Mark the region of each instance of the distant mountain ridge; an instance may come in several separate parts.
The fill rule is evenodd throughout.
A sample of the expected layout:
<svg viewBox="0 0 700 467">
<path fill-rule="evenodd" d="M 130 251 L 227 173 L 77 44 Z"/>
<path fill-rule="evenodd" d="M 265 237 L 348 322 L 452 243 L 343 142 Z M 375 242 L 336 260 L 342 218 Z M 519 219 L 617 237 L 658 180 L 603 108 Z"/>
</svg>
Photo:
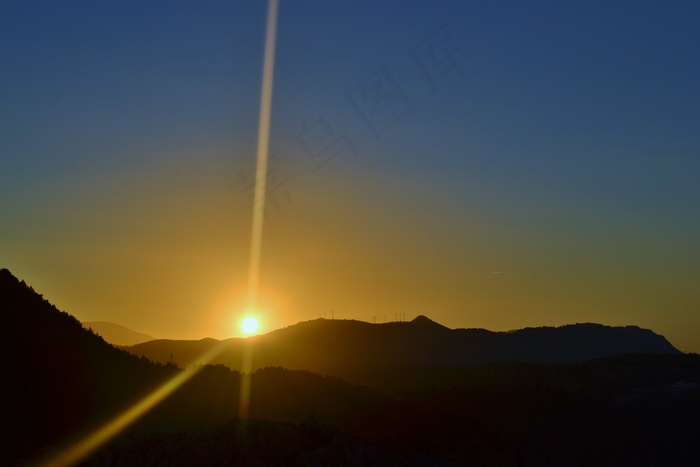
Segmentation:
<svg viewBox="0 0 700 467">
<path fill-rule="evenodd" d="M 172 365 L 159 365 L 114 348 L 67 313 L 61 311 L 5 269 L 0 269 L 0 351 L 6 356 L 3 387 L 6 404 L 0 423 L 0 448 L 4 465 L 44 465 L 44 461 L 55 461 L 54 465 L 77 465 L 78 459 L 61 457 L 62 446 L 96 430 L 108 421 L 120 420 L 148 396 L 167 390 L 170 395 L 80 465 L 335 465 L 608 465 L 622 459 L 629 465 L 700 465 L 696 442 L 700 435 L 700 355 L 631 355 L 572 365 L 502 364 L 453 367 L 388 367 L 372 353 L 397 345 L 387 357 L 424 358 L 450 351 L 459 335 L 507 338 L 509 334 L 529 338 L 563 330 L 570 346 L 592 334 L 610 333 L 620 341 L 631 340 L 637 350 L 648 351 L 644 341 L 663 351 L 670 346 L 661 336 L 635 327 L 615 328 L 589 324 L 494 333 L 483 330 L 451 330 L 422 316 L 411 323 L 372 324 L 355 321 L 315 320 L 247 339 L 156 342 L 189 346 L 195 355 L 220 344 L 224 348 L 221 357 L 237 359 L 236 348 L 253 346 L 255 364 L 283 356 L 293 365 L 305 364 L 305 359 L 327 364 L 345 361 L 375 368 L 362 387 L 334 378 L 271 366 L 254 372 L 249 380 L 221 365 L 181 370 Z M 249 421 L 239 417 L 239 401 L 249 400 Z M 190 379 L 174 392 L 173 378 L 188 374 Z M 415 349 L 398 346 L 403 341 L 415 343 Z M 245 380 L 250 383 L 250 392 L 241 392 Z M 434 349 L 421 355 L 429 342 Z M 350 349 L 349 355 L 337 354 L 341 349 Z"/>
<path fill-rule="evenodd" d="M 240 371 L 244 346 L 252 347 L 253 369 L 269 366 L 278 366 L 294 369 L 302 369 L 352 380 L 351 374 L 357 370 L 402 367 L 441 367 L 503 362 L 558 364 L 582 362 L 607 357 L 636 354 L 682 354 L 663 337 L 649 330 L 634 326 L 612 327 L 599 324 L 577 324 L 560 327 L 527 328 L 508 332 L 495 332 L 482 329 L 450 329 L 422 315 L 410 322 L 397 322 L 374 324 L 359 321 L 318 319 L 301 323 L 246 339 L 237 338 L 221 341 L 211 340 L 190 341 L 158 340 L 124 348 L 137 355 L 143 355 L 155 361 L 168 362 L 171 357 L 175 363 L 185 366 L 197 363 L 199 357 L 219 344 L 223 349 L 213 363 L 220 363 Z"/>
<path fill-rule="evenodd" d="M 91 329 L 102 337 L 106 341 L 111 344 L 119 346 L 130 346 L 157 339 L 156 338 L 146 334 L 138 332 L 121 325 L 115 323 L 103 321 L 94 321 L 92 322 L 84 322 L 82 323 L 85 328 Z"/>
</svg>

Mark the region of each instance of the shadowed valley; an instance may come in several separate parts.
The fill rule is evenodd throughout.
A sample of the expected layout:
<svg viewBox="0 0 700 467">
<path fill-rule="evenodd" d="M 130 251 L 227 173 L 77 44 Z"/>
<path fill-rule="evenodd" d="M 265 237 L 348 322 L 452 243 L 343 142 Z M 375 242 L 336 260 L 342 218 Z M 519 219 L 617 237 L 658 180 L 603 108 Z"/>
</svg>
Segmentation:
<svg viewBox="0 0 700 467">
<path fill-rule="evenodd" d="M 8 363 L 3 381 L 7 409 L 2 431 L 2 455 L 9 465 L 23 465 L 54 458 L 67 446 L 82 439 L 178 375 L 191 376 L 157 405 L 84 457 L 84 465 L 550 465 L 692 465 L 700 461 L 694 444 L 700 435 L 700 357 L 679 352 L 661 336 L 635 327 L 613 328 L 591 324 L 496 333 L 480 330 L 450 330 L 423 317 L 404 323 L 371 324 L 353 321 L 315 320 L 247 339 L 187 341 L 151 341 L 125 350 L 114 347 L 66 313 L 60 311 L 5 269 L 0 272 L 1 346 Z M 253 364 L 247 418 L 239 412 L 243 378 L 239 365 L 245 345 L 252 354 Z M 214 346 L 222 346 L 214 365 L 192 365 Z"/>
</svg>

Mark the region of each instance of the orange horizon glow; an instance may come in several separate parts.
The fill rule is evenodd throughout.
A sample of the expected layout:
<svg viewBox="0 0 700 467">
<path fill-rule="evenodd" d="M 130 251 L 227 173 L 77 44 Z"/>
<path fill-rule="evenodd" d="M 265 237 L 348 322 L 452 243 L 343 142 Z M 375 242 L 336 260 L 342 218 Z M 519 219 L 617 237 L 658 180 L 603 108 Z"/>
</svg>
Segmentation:
<svg viewBox="0 0 700 467">
<path fill-rule="evenodd" d="M 248 303 L 249 309 L 256 309 L 260 270 L 260 262 L 265 202 L 265 193 L 269 139 L 275 42 L 278 6 L 278 0 L 269 0 L 266 33 L 264 65 L 262 85 L 255 193 L 253 212 Z M 140 401 L 89 435 L 60 452 L 41 465 L 47 467 L 59 467 L 76 464 L 120 433 L 198 373 L 202 365 L 180 372 Z M 242 421 L 248 418 L 251 379 L 252 353 L 250 346 L 246 346 L 243 357 L 239 406 L 239 416 Z M 248 335 L 257 332 L 259 323 L 253 316 L 244 319 L 244 330 Z M 204 363 L 210 362 L 225 349 L 222 343 L 200 358 Z"/>
</svg>

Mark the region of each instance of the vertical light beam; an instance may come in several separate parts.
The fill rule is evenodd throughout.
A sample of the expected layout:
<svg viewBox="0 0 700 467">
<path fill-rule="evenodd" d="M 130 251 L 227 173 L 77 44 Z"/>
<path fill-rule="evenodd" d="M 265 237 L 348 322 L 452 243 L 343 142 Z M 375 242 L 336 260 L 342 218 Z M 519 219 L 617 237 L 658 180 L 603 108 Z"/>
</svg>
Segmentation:
<svg viewBox="0 0 700 467">
<path fill-rule="evenodd" d="M 256 309 L 260 272 L 260 265 L 265 202 L 271 112 L 274 64 L 276 29 L 278 5 L 278 0 L 269 0 L 268 7 L 262 83 L 258 140 L 255 191 L 254 196 L 251 241 L 251 250 L 249 276 L 248 309 L 252 310 Z"/>
<path fill-rule="evenodd" d="M 256 309 L 260 264 L 262 232 L 264 216 L 266 181 L 271 112 L 274 61 L 278 0 L 269 0 L 266 33 L 261 98 L 255 192 L 253 207 L 253 215 L 248 302 L 249 309 Z M 76 464 L 121 432 L 185 383 L 197 373 L 199 369 L 182 370 L 182 371 L 132 407 L 84 438 L 43 462 L 42 467 L 59 467 Z M 252 352 L 249 341 L 243 353 L 241 380 L 241 391 L 239 405 L 239 418 L 247 419 L 250 390 L 250 374 L 252 363 Z M 203 362 L 210 362 L 224 350 L 223 342 L 202 358 Z"/>
<path fill-rule="evenodd" d="M 267 172 L 273 83 L 275 46 L 277 24 L 278 0 L 269 0 L 266 30 L 260 110 L 255 189 L 252 224 L 248 300 L 248 311 L 257 309 L 257 303 L 259 284 L 263 226 L 264 218 Z M 248 418 L 252 363 L 252 352 L 251 343 L 246 341 L 241 368 L 241 383 L 238 415 L 241 421 Z"/>
</svg>

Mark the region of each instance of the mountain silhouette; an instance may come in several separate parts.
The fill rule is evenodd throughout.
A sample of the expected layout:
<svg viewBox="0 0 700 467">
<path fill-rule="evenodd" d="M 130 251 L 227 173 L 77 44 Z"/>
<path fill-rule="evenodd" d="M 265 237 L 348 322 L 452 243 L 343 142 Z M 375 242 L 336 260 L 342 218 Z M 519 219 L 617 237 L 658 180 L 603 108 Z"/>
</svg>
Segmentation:
<svg viewBox="0 0 700 467">
<path fill-rule="evenodd" d="M 94 321 L 92 322 L 82 322 L 85 328 L 91 329 L 102 337 L 109 343 L 118 346 L 130 346 L 156 339 L 149 335 L 135 331 L 115 323 L 102 321 Z"/>
<path fill-rule="evenodd" d="M 4 407 L 0 423 L 0 450 L 4 465 L 32 463 L 43 451 L 52 452 L 77 436 L 88 433 L 129 409 L 184 370 L 168 364 L 158 364 L 115 347 L 82 325 L 75 317 L 58 309 L 6 269 L 0 269 L 0 354 L 5 357 L 2 386 Z M 291 371 L 280 368 L 264 368 L 251 375 L 250 417 L 299 423 L 316 413 L 325 419 L 342 424 L 386 399 L 367 390 L 338 379 L 323 377 L 304 371 Z M 133 434 L 152 430 L 192 430 L 230 422 L 237 417 L 241 375 L 222 366 L 209 366 L 193 369 L 189 380 L 134 423 L 129 429 Z M 277 434 L 273 426 L 267 436 L 274 438 Z"/>
<path fill-rule="evenodd" d="M 295 370 L 269 366 L 250 373 L 249 418 L 240 419 L 238 411 L 243 375 L 223 365 L 196 366 L 186 370 L 153 362 L 113 347 L 68 314 L 59 310 L 4 268 L 0 272 L 0 354 L 5 356 L 0 443 L 2 465 L 35 465 L 116 416 L 126 412 L 157 388 L 171 387 L 172 376 L 191 375 L 188 380 L 119 435 L 88 457 L 82 465 L 466 465 L 699 465 L 697 442 L 700 435 L 700 356 L 681 354 L 659 335 L 634 327 L 612 328 L 591 324 L 496 333 L 483 330 L 451 330 L 422 316 L 412 321 L 377 325 L 356 321 L 312 320 L 256 337 L 224 341 L 220 359 L 235 362 L 241 349 L 252 351 L 254 368 L 267 361 L 285 361 Z M 518 353 L 537 360 L 553 348 L 573 359 L 618 352 L 630 354 L 571 364 L 499 363 L 437 367 L 430 358 L 442 364 L 473 356 L 473 349 L 492 354 L 477 354 L 476 361 Z M 198 341 L 159 341 L 176 360 L 189 351 L 194 359 L 221 341 L 206 339 Z M 364 369 L 367 388 L 307 371 L 315 366 L 359 378 Z M 378 392 L 370 388 L 383 381 L 391 391 Z M 535 345 L 531 341 L 546 338 L 545 344 Z"/>
<path fill-rule="evenodd" d="M 245 347 L 251 347 L 254 367 L 279 366 L 292 369 L 305 369 L 316 373 L 331 375 L 352 381 L 355 374 L 361 370 L 403 367 L 440 367 L 513 362 L 547 364 L 574 363 L 621 355 L 646 354 L 682 354 L 663 337 L 651 331 L 634 326 L 612 327 L 596 324 L 578 324 L 559 327 L 528 328 L 509 332 L 494 332 L 481 329 L 450 329 L 435 322 L 424 316 L 419 316 L 412 321 L 375 324 L 352 320 L 334 320 L 318 319 L 300 323 L 262 335 L 246 338 L 236 338 L 219 341 L 213 339 L 195 340 L 156 340 L 124 348 L 136 355 L 143 355 L 155 361 L 166 362 L 171 358 L 182 367 L 199 363 L 199 358 L 215 346 L 222 346 L 223 350 L 213 363 L 223 364 L 233 369 L 240 369 Z"/>
<path fill-rule="evenodd" d="M 422 326 L 426 328 L 435 328 L 450 329 L 434 321 L 423 315 L 419 315 L 409 322 L 417 326 Z"/>
<path fill-rule="evenodd" d="M 3 414 L 3 423 L 10 425 L 4 433 L 12 433 L 7 447 L 17 453 L 30 452 L 38 446 L 58 442 L 76 431 L 99 422 L 106 415 L 127 405 L 170 374 L 169 370 L 109 345 L 99 336 L 85 329 L 77 319 L 67 313 L 58 310 L 31 287 L 16 278 L 5 268 L 0 273 L 0 315 L 2 322 L 0 333 L 0 354 L 5 357 L 3 388 L 7 408 Z"/>
</svg>

